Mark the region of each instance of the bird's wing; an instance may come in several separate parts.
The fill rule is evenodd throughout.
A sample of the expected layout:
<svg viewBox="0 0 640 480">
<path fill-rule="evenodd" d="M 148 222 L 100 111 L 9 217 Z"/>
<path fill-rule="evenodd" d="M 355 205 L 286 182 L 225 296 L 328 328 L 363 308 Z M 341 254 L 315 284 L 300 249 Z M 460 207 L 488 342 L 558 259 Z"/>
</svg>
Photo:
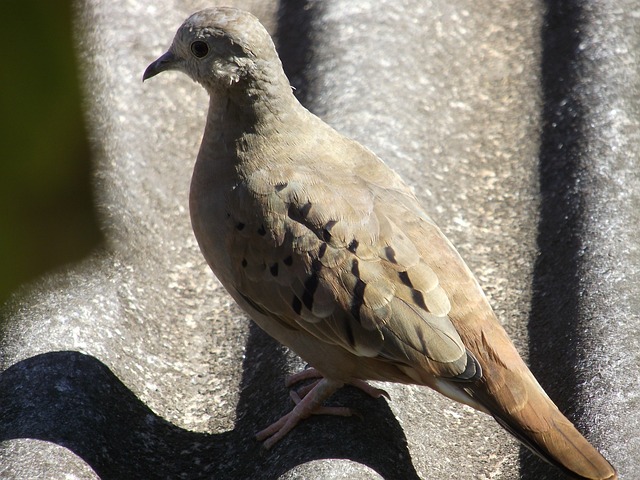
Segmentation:
<svg viewBox="0 0 640 480">
<path fill-rule="evenodd" d="M 442 377 L 464 379 L 477 378 L 481 369 L 466 348 L 448 316 L 452 305 L 433 268 L 425 262 L 414 242 L 404 230 L 404 224 L 410 222 L 414 236 L 416 228 L 442 236 L 395 174 L 376 159 L 363 175 L 343 171 L 332 171 L 330 162 L 317 162 L 323 167 L 309 167 L 309 161 L 276 172 L 257 168 L 236 185 L 230 199 L 235 235 L 229 239 L 228 251 L 235 269 L 235 287 L 240 295 L 257 309 L 291 328 L 303 329 L 324 342 L 341 346 L 355 355 L 382 359 Z"/>
</svg>

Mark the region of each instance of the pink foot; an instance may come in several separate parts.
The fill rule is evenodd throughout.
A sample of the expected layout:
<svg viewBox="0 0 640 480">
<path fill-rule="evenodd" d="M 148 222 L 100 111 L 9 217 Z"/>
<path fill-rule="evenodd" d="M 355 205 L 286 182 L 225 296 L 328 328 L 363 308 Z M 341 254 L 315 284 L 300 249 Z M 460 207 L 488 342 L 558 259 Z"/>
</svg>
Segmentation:
<svg viewBox="0 0 640 480">
<path fill-rule="evenodd" d="M 293 410 L 265 429 L 256 434 L 256 439 L 263 442 L 264 448 L 269 449 L 280 440 L 288 433 L 302 420 L 307 418 L 311 415 L 317 413 L 325 414 L 351 415 L 350 410 L 334 407 L 338 410 L 333 410 L 333 407 L 323 407 L 324 401 L 343 385 L 343 383 L 326 379 L 321 379 L 301 400 L 296 394 L 297 401 Z"/>
<path fill-rule="evenodd" d="M 355 413 L 352 409 L 345 407 L 328 407 L 323 405 L 324 401 L 329 398 L 332 394 L 345 384 L 341 382 L 324 378 L 320 372 L 314 368 L 309 368 L 288 377 L 285 382 L 287 388 L 303 380 L 316 379 L 311 384 L 304 386 L 297 391 L 291 391 L 290 395 L 295 405 L 294 409 L 263 430 L 256 434 L 256 439 L 263 442 L 264 448 L 269 449 L 295 427 L 300 421 L 317 414 L 325 415 L 350 416 Z M 385 397 L 390 398 L 386 391 L 374 387 L 362 380 L 356 380 L 349 381 L 349 384 L 363 391 L 373 398 Z"/>
</svg>

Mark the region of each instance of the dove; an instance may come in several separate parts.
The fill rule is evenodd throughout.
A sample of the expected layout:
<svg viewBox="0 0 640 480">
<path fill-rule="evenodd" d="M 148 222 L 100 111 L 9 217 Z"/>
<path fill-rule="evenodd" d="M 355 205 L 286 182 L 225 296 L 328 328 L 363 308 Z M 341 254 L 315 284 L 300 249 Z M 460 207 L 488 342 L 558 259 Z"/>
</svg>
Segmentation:
<svg viewBox="0 0 640 480">
<path fill-rule="evenodd" d="M 192 177 L 189 198 L 192 227 L 204 258 L 227 291 L 261 329 L 295 352 L 312 367 L 288 379 L 290 385 L 309 377 L 315 381 L 292 395 L 295 405 L 289 413 L 256 435 L 268 449 L 311 414 L 350 415 L 350 408 L 324 406 L 324 401 L 345 384 L 355 385 L 376 398 L 386 393 L 365 382 L 380 381 L 422 385 L 492 416 L 499 424 L 531 450 L 575 479 L 617 479 L 616 470 L 580 433 L 549 398 L 521 358 L 500 323 L 472 272 L 402 179 L 371 151 L 342 135 L 303 107 L 296 99 L 269 34 L 254 15 L 240 10 L 222 7 L 195 12 L 179 27 L 169 50 L 148 66 L 142 81 L 168 70 L 180 71 L 204 87 L 210 96 L 208 117 Z"/>
</svg>

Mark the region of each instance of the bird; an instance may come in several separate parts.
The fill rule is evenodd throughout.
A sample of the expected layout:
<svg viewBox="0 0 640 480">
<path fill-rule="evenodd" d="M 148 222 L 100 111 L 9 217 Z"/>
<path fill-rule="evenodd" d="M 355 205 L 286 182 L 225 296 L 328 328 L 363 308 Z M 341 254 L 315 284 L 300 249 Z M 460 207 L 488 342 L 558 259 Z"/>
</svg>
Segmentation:
<svg viewBox="0 0 640 480">
<path fill-rule="evenodd" d="M 354 385 L 376 398 L 386 393 L 366 382 L 379 381 L 427 386 L 446 396 L 490 415 L 529 449 L 574 479 L 618 479 L 615 469 L 579 432 L 551 400 L 525 364 L 495 314 L 473 273 L 400 176 L 367 148 L 339 133 L 301 105 L 295 96 L 270 35 L 254 15 L 228 6 L 194 12 L 178 29 L 168 51 L 146 67 L 142 81 L 171 70 L 184 73 L 207 90 L 210 100 L 204 133 L 191 178 L 189 205 L 192 227 L 203 256 L 226 290 L 261 329 L 297 354 L 312 367 L 290 377 L 290 386 L 303 379 L 314 379 L 312 384 L 292 394 L 294 409 L 255 436 L 269 449 L 311 414 L 350 415 L 350 408 L 325 406 L 323 402 L 344 385 Z"/>
</svg>

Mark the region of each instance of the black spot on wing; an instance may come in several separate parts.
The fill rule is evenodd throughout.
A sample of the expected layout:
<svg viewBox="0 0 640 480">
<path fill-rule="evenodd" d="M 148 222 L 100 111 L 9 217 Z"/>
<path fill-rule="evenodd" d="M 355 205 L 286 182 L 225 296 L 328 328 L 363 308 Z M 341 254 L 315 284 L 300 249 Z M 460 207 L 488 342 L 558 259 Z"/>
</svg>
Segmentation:
<svg viewBox="0 0 640 480">
<path fill-rule="evenodd" d="M 295 295 L 294 296 L 292 302 L 292 307 L 295 313 L 299 315 L 301 314 L 302 308 L 302 303 L 300 299 Z"/>
<path fill-rule="evenodd" d="M 276 277 L 278 274 L 279 266 L 277 262 L 272 265 L 271 265 L 269 269 L 272 276 Z"/>
<path fill-rule="evenodd" d="M 315 294 L 320 282 L 320 278 L 319 274 L 323 267 L 323 266 L 320 260 L 316 258 L 312 260 L 311 267 L 311 274 L 307 278 L 304 283 L 304 291 L 302 297 L 302 302 L 307 309 L 312 310 L 314 298 Z"/>
<path fill-rule="evenodd" d="M 330 242 L 332 238 L 331 230 L 335 225 L 337 222 L 333 220 L 331 220 L 325 225 L 321 232 L 322 240 L 326 242 Z"/>
<path fill-rule="evenodd" d="M 402 283 L 410 288 L 413 288 L 413 285 L 410 279 L 407 271 L 402 271 L 404 272 L 399 272 L 398 276 Z"/>
<path fill-rule="evenodd" d="M 350 311 L 351 315 L 358 321 L 360 321 L 360 310 L 364 303 L 364 295 L 366 284 L 360 279 L 359 274 L 359 264 L 357 259 L 354 259 L 352 262 L 351 272 L 357 279 L 356 283 L 354 287 L 353 295 L 351 300 Z"/>
<path fill-rule="evenodd" d="M 364 303 L 364 293 L 366 285 L 362 280 L 358 279 L 354 288 L 353 297 L 351 303 L 350 310 L 353 317 L 359 321 L 360 321 L 360 310 Z"/>
<path fill-rule="evenodd" d="M 241 264 L 243 268 L 247 267 L 248 263 L 246 259 L 244 258 L 243 257 Z"/>
<path fill-rule="evenodd" d="M 359 263 L 357 259 L 354 259 L 352 262 L 351 273 L 356 277 L 359 279 L 360 279 L 359 268 Z"/>
<path fill-rule="evenodd" d="M 238 231 L 242 231 L 245 227 L 245 224 L 241 222 L 237 222 L 239 223 L 236 223 L 235 227 Z"/>
<path fill-rule="evenodd" d="M 426 311 L 429 311 L 426 305 L 423 294 L 420 291 L 416 290 L 412 290 L 412 298 L 415 304 L 419 306 L 421 308 Z"/>
<path fill-rule="evenodd" d="M 359 245 L 359 242 L 355 239 L 354 239 L 349 243 L 348 247 L 347 247 L 350 252 L 355 254 Z"/>
<path fill-rule="evenodd" d="M 305 223 L 305 220 L 311 208 L 312 204 L 308 202 L 301 206 L 297 206 L 293 204 L 290 204 L 288 210 L 288 216 L 293 220 L 300 223 Z"/>
<path fill-rule="evenodd" d="M 290 255 L 286 257 L 285 258 L 283 261 L 284 264 L 288 266 L 291 266 L 293 263 L 293 257 Z"/>
<path fill-rule="evenodd" d="M 311 264 L 312 273 L 313 271 L 316 275 L 323 267 L 322 262 L 318 259 L 314 259 Z"/>
<path fill-rule="evenodd" d="M 319 278 L 317 274 L 313 274 L 308 277 L 304 284 L 304 291 L 302 297 L 302 301 L 307 309 L 311 310 L 313 306 L 314 295 L 317 289 L 319 282 Z"/>
<path fill-rule="evenodd" d="M 282 183 L 279 183 L 275 185 L 275 188 L 277 192 L 279 192 L 286 188 L 288 185 L 287 181 Z"/>
<path fill-rule="evenodd" d="M 388 260 L 393 263 L 396 264 L 398 263 L 396 257 L 396 253 L 393 247 L 391 246 L 386 246 L 384 249 L 385 255 Z"/>
<path fill-rule="evenodd" d="M 412 283 L 407 271 L 397 273 L 399 278 L 403 284 L 412 289 L 411 291 L 412 295 L 412 299 L 414 303 L 425 311 L 429 311 L 426 304 L 423 293 L 419 290 L 415 290 Z"/>
<path fill-rule="evenodd" d="M 266 235 L 266 230 L 264 226 L 265 225 L 261 225 L 257 232 L 260 236 L 262 236 Z"/>
</svg>

